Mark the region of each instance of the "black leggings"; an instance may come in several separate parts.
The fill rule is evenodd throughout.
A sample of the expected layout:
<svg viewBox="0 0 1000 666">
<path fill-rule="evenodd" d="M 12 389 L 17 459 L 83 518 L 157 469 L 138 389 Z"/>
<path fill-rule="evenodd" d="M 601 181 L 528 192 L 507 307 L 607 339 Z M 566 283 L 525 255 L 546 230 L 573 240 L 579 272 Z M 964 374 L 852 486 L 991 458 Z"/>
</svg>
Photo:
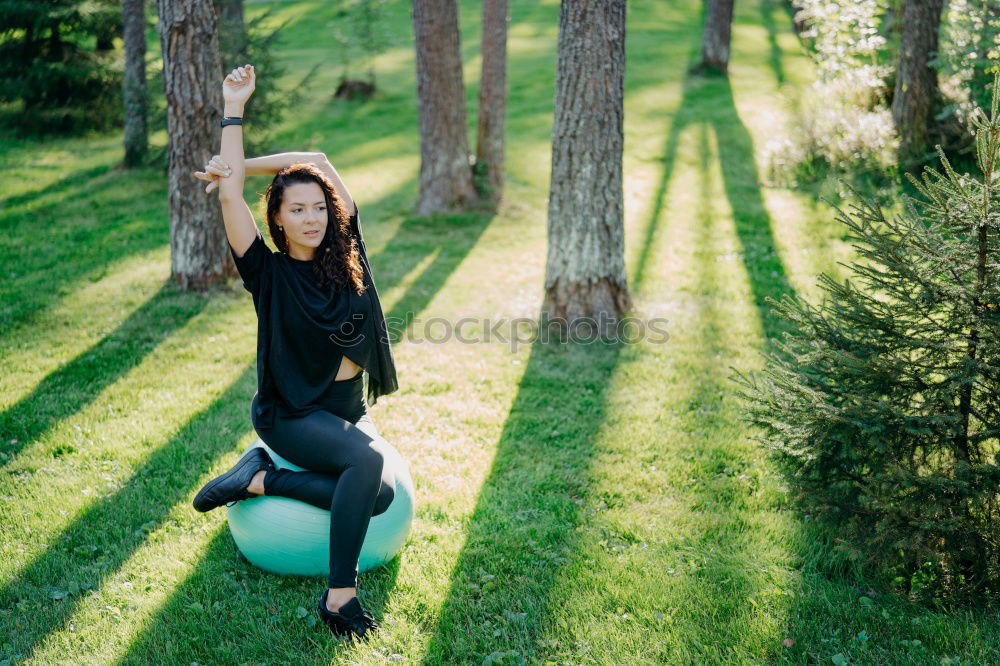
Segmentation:
<svg viewBox="0 0 1000 666">
<path fill-rule="evenodd" d="M 334 382 L 332 392 L 335 403 L 301 418 L 289 417 L 277 406 L 273 427 L 268 429 L 255 428 L 263 441 L 281 457 L 309 471 L 267 470 L 263 480 L 265 495 L 296 499 L 331 512 L 329 588 L 357 587 L 359 556 L 371 517 L 383 513 L 388 507 L 395 494 L 395 473 L 384 466 L 384 443 L 367 411 L 360 372 L 356 378 Z M 258 398 L 255 393 L 250 413 L 255 415 Z"/>
</svg>

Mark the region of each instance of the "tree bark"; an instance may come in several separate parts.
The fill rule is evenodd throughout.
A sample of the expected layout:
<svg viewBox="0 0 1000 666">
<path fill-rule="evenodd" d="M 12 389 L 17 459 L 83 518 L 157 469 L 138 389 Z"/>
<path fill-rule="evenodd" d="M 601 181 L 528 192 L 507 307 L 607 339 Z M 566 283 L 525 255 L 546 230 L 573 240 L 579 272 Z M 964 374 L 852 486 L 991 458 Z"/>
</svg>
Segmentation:
<svg viewBox="0 0 1000 666">
<path fill-rule="evenodd" d="M 244 5 L 243 0 L 212 0 L 218 21 L 218 29 L 220 44 L 220 52 L 224 53 L 241 52 L 246 48 L 246 29 L 244 17 Z M 242 62 L 238 63 L 223 63 L 223 71 L 246 64 Z"/>
<path fill-rule="evenodd" d="M 417 216 L 461 208 L 476 201 L 478 197 L 473 184 L 468 141 L 465 96 L 462 74 L 457 7 L 456 0 L 413 0 L 412 9 L 415 36 L 417 89 L 419 105 L 421 157 L 419 198 L 416 210 Z"/>
<path fill-rule="evenodd" d="M 624 265 L 623 190 L 622 174 L 626 9 L 625 0 L 593 0 L 587 3 L 563 0 L 560 8 L 550 191 L 548 210 L 548 246 L 543 317 L 564 325 L 572 332 L 589 320 L 602 340 L 611 338 L 620 316 L 632 308 Z"/>
<path fill-rule="evenodd" d="M 505 115 L 507 101 L 506 78 L 506 53 L 507 27 L 509 20 L 509 0 L 484 0 L 482 26 L 482 64 L 479 97 L 476 164 L 475 170 L 481 194 L 495 206 L 502 198 L 504 179 Z"/>
<path fill-rule="evenodd" d="M 801 17 L 801 13 L 798 8 L 794 5 L 792 0 L 785 0 L 791 14 L 791 17 L 793 30 L 797 36 L 801 38 L 801 36 L 808 26 L 804 18 Z"/>
<path fill-rule="evenodd" d="M 203 289 L 237 273 L 229 252 L 218 197 L 206 195 L 200 181 L 189 174 L 204 165 L 211 157 L 213 147 L 220 145 L 221 131 L 219 124 L 224 108 L 221 85 L 223 78 L 217 35 L 217 19 L 210 0 L 157 0 L 167 115 L 168 143 L 168 186 L 172 277 L 182 289 Z"/>
<path fill-rule="evenodd" d="M 710 68 L 723 73 L 727 73 L 730 54 L 731 30 L 733 11 L 733 0 L 707 0 L 704 26 L 703 31 L 700 69 Z"/>
<path fill-rule="evenodd" d="M 244 14 L 244 5 L 243 0 L 217 0 L 217 9 L 220 20 L 228 22 L 232 24 L 241 26 L 245 25 Z"/>
<path fill-rule="evenodd" d="M 147 85 L 145 63 L 146 49 L 144 0 L 122 0 L 124 49 L 125 53 L 123 95 L 124 123 L 124 164 L 129 168 L 143 164 L 148 151 L 147 108 Z"/>
<path fill-rule="evenodd" d="M 106 52 L 114 49 L 114 39 L 122 28 L 118 21 L 118 3 L 114 0 L 102 0 L 96 4 L 100 11 L 95 15 L 96 23 L 94 28 L 95 42 L 95 52 Z"/>
<path fill-rule="evenodd" d="M 927 149 L 927 139 L 934 101 L 937 97 L 938 87 L 936 70 L 927 64 L 936 53 L 943 0 L 906 0 L 904 4 L 898 66 L 892 108 L 893 120 L 900 138 L 899 163 L 908 169 Z"/>
</svg>

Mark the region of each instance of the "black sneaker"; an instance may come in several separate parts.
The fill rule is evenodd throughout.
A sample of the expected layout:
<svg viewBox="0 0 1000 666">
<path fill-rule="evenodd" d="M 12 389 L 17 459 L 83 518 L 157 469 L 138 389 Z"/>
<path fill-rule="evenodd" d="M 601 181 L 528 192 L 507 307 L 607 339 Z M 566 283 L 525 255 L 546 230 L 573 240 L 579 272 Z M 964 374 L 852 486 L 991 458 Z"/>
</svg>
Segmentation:
<svg viewBox="0 0 1000 666">
<path fill-rule="evenodd" d="M 340 637 L 353 636 L 366 640 L 380 627 L 370 613 L 362 608 L 358 599 L 354 597 L 340 608 L 338 612 L 330 612 L 326 604 L 329 591 L 328 587 L 323 593 L 318 604 L 318 612 L 321 618 L 333 634 Z"/>
<path fill-rule="evenodd" d="M 239 501 L 259 496 L 246 490 L 254 475 L 261 470 L 275 470 L 275 465 L 263 447 L 256 447 L 244 455 L 230 470 L 205 484 L 193 499 L 193 507 L 200 512 L 206 512 L 224 504 L 231 506 Z"/>
</svg>

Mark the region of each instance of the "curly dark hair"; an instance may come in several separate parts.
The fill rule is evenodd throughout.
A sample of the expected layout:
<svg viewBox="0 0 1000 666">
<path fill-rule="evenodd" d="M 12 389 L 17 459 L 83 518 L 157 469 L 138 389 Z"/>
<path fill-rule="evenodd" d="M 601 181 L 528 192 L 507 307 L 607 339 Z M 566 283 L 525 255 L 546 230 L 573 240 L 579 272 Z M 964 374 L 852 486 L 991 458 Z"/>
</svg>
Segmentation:
<svg viewBox="0 0 1000 666">
<path fill-rule="evenodd" d="M 310 163 L 296 163 L 280 169 L 263 193 L 262 207 L 270 235 L 276 246 L 283 253 L 288 254 L 288 244 L 284 233 L 279 227 L 278 216 L 285 189 L 292 184 L 316 182 L 323 191 L 327 209 L 328 223 L 321 243 L 317 248 L 312 270 L 321 286 L 335 285 L 338 290 L 352 284 L 358 295 L 363 294 L 366 288 L 363 279 L 363 270 L 356 238 L 351 234 L 350 215 L 343 200 L 338 194 L 331 180 L 317 167 Z"/>
</svg>

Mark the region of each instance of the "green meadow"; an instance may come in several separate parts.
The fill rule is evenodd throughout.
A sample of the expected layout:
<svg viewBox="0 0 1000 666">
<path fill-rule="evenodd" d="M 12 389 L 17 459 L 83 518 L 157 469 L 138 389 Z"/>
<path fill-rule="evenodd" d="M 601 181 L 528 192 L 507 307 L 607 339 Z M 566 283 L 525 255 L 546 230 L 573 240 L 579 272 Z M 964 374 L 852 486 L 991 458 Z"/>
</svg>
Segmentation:
<svg viewBox="0 0 1000 666">
<path fill-rule="evenodd" d="M 816 536 L 742 417 L 730 368 L 761 368 L 761 353 L 782 328 L 765 299 L 795 293 L 818 298 L 817 273 L 842 276 L 853 253 L 820 188 L 776 188 L 765 183 L 762 147 L 783 132 L 814 73 L 779 0 L 737 2 L 729 79 L 686 76 L 699 51 L 703 3 L 692 0 L 629 3 L 625 111 L 625 261 L 637 312 L 666 320 L 667 341 L 652 336 L 619 345 L 443 340 L 441 322 L 535 316 L 542 302 L 558 1 L 511 3 L 506 193 L 498 215 L 411 216 L 420 166 L 410 4 L 391 1 L 391 42 L 376 62 L 380 92 L 373 100 L 345 102 L 331 98 L 341 70 L 329 37 L 339 2 L 247 2 L 248 18 L 274 4 L 277 20 L 293 17 L 279 52 L 290 86 L 316 63 L 328 62 L 309 83 L 307 102 L 285 118 L 274 151 L 325 151 L 359 203 L 368 252 L 387 318 L 406 324 L 394 348 L 401 387 L 370 410 L 381 433 L 408 459 L 417 495 L 416 521 L 398 558 L 360 577 L 359 597 L 383 628 L 369 644 L 340 643 L 314 617 L 324 578 L 281 577 L 259 570 L 239 556 L 222 510 L 199 514 L 190 503 L 200 486 L 232 465 L 255 436 L 248 417 L 255 381 L 256 320 L 251 299 L 237 279 L 206 294 L 181 293 L 171 284 L 166 176 L 158 166 L 123 172 L 121 133 L 44 141 L 1 140 L 0 174 L 0 664 L 438 664 L 959 664 L 1000 662 L 996 614 L 930 609 L 884 593 L 868 596 L 869 582 L 836 568 L 833 547 Z M 471 141 L 475 132 L 481 4 L 462 0 L 460 18 Z M 250 178 L 245 195 L 253 203 L 267 179 Z M 167 132 L 159 128 L 150 141 L 165 146 Z"/>
</svg>

